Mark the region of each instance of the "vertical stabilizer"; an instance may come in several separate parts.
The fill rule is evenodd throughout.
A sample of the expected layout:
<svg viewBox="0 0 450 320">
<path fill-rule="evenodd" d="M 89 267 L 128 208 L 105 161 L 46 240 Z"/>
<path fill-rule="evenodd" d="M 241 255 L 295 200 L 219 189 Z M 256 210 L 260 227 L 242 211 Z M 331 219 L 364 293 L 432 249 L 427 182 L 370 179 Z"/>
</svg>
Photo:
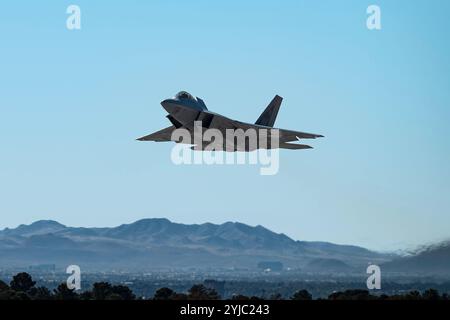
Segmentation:
<svg viewBox="0 0 450 320">
<path fill-rule="evenodd" d="M 273 127 L 283 98 L 277 95 L 276 95 L 258 119 L 255 124 L 260 125 L 268 126 L 269 127 Z"/>
</svg>

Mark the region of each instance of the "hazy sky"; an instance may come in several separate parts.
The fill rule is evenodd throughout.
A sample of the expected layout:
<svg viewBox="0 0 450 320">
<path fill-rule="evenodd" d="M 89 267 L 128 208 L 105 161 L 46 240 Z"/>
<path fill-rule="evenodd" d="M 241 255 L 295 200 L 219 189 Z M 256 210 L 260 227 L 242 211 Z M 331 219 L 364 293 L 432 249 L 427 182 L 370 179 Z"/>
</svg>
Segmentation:
<svg viewBox="0 0 450 320">
<path fill-rule="evenodd" d="M 0 228 L 11 227 L 41 219 L 53 219 L 72 226 L 114 226 L 143 218 L 166 217 L 176 222 L 191 223 L 238 221 L 253 225 L 262 225 L 300 240 L 318 240 L 361 245 L 377 249 L 399 249 L 450 237 L 450 125 L 450 30 L 450 1 L 206 1 L 199 1 L 77 1 L 12 1 L 0 4 Z M 170 125 L 159 102 L 180 90 L 186 90 L 204 99 L 210 110 L 244 121 L 254 122 L 275 94 L 283 95 L 284 101 L 276 123 L 279 127 L 324 134 L 326 138 L 312 141 L 313 150 L 280 152 L 280 172 L 274 176 L 259 176 L 259 166 L 175 166 L 169 158 L 173 143 L 137 142 L 136 138 Z M 374 2 L 382 8 L 382 31 L 369 31 L 366 27 L 366 8 Z M 73 3 L 81 7 L 81 31 L 66 30 L 66 7 Z"/>
</svg>

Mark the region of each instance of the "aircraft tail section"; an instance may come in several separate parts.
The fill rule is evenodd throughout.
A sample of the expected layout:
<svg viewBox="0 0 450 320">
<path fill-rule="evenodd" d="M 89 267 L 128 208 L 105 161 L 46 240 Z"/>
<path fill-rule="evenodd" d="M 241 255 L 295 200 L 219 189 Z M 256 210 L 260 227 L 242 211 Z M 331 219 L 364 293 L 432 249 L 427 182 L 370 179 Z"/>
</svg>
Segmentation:
<svg viewBox="0 0 450 320">
<path fill-rule="evenodd" d="M 255 124 L 260 125 L 271 127 L 273 127 L 283 98 L 277 95 L 276 95 L 260 116 L 256 122 Z"/>
</svg>

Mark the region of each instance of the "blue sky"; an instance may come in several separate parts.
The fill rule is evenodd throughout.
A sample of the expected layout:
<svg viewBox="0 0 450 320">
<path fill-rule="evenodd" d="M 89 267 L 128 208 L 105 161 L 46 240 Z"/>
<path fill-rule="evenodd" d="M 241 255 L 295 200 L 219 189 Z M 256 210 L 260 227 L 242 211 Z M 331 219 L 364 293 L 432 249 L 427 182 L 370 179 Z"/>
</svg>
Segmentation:
<svg viewBox="0 0 450 320">
<path fill-rule="evenodd" d="M 113 226 L 148 217 L 166 217 L 176 222 L 191 223 L 238 221 L 254 225 L 260 224 L 300 240 L 318 240 L 361 245 L 374 249 L 393 250 L 450 238 L 450 142 L 450 45 L 448 40 L 450 1 L 330 1 L 129 1 L 121 3 L 110 1 L 16 1 L 0 4 L 0 215 L 0 228 L 11 227 L 41 219 L 53 219 L 72 226 Z M 211 110 L 243 121 L 254 122 L 275 93 L 284 96 L 284 102 L 276 123 L 279 127 L 323 134 L 327 137 L 313 142 L 314 150 L 280 152 L 280 172 L 274 176 L 260 176 L 258 166 L 175 166 L 170 159 L 172 144 L 142 143 L 133 139 L 167 126 L 168 122 L 159 102 L 180 90 L 186 90 L 202 98 Z M 366 27 L 366 8 L 371 4 L 379 4 L 382 14 L 382 31 L 369 31 Z M 71 3 L 81 7 L 81 31 L 66 30 L 66 8 Z"/>
</svg>

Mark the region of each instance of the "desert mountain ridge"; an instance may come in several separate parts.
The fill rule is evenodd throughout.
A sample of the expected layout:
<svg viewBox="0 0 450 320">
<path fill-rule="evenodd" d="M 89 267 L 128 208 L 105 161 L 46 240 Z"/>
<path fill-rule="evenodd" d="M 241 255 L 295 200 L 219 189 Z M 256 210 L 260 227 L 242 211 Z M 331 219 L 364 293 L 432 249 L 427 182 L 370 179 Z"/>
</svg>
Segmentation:
<svg viewBox="0 0 450 320">
<path fill-rule="evenodd" d="M 264 261 L 279 262 L 286 268 L 302 270 L 306 272 L 335 272 L 342 273 L 362 270 L 369 263 L 384 265 L 395 271 L 400 267 L 415 273 L 414 267 L 405 267 L 409 260 L 395 255 L 376 252 L 361 247 L 349 245 L 340 245 L 327 242 L 294 240 L 281 233 L 276 233 L 262 226 L 251 226 L 237 222 L 190 224 L 175 223 L 165 218 L 150 218 L 114 227 L 96 228 L 70 227 L 51 220 L 40 220 L 28 225 L 21 225 L 16 228 L 7 228 L 0 231 L 0 268 L 50 264 L 60 265 L 77 264 L 94 271 L 117 270 L 135 271 L 142 270 L 195 268 L 200 269 L 241 269 L 256 270 L 259 264 Z M 426 270 L 431 272 L 433 267 Z M 444 256 L 448 252 L 443 250 Z"/>
</svg>

